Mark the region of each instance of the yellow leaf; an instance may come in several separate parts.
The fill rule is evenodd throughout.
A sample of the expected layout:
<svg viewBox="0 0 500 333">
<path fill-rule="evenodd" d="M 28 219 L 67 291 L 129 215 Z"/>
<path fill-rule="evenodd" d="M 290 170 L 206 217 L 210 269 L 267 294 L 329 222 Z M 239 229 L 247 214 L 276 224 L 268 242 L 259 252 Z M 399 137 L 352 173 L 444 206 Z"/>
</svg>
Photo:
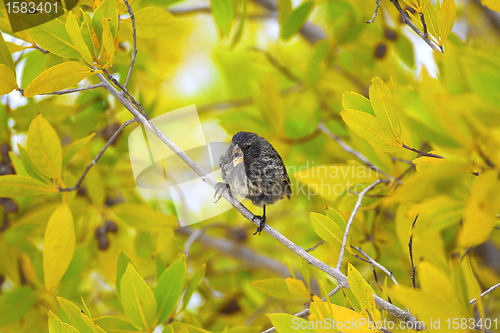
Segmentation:
<svg viewBox="0 0 500 333">
<path fill-rule="evenodd" d="M 481 0 L 482 5 L 487 7 L 490 9 L 495 11 L 500 12 L 500 0 Z"/>
<path fill-rule="evenodd" d="M 0 64 L 0 95 L 8 94 L 9 93 L 15 89 L 18 89 L 15 72 L 9 67 L 3 64 Z"/>
<path fill-rule="evenodd" d="M 105 48 L 107 55 L 108 63 L 105 65 L 109 67 L 113 65 L 113 62 L 116 51 L 115 50 L 115 46 L 114 39 L 111 32 L 109 24 L 109 19 L 105 18 L 101 18 L 101 22 L 103 30 L 102 36 L 103 46 L 103 51 Z"/>
<path fill-rule="evenodd" d="M 295 296 L 290 292 L 286 283 L 283 279 L 272 278 L 270 279 L 256 280 L 251 283 L 253 287 L 270 296 L 277 298 L 289 298 Z"/>
<path fill-rule="evenodd" d="M 429 2 L 425 8 L 424 15 L 424 17 L 425 21 L 428 28 L 428 32 L 437 39 L 438 37 L 439 39 L 439 33 L 437 19 L 437 15 L 436 8 L 430 3 Z"/>
<path fill-rule="evenodd" d="M 135 22 L 137 29 L 137 36 L 144 38 L 154 38 L 159 35 L 165 33 L 166 29 L 177 24 L 177 21 L 173 15 L 169 12 L 163 8 L 150 6 L 141 9 L 135 13 Z"/>
<path fill-rule="evenodd" d="M 57 56 L 69 58 L 81 58 L 80 54 L 72 43 L 70 38 L 66 30 L 65 23 L 59 18 L 55 18 L 43 24 L 37 25 L 33 24 L 32 27 L 26 30 L 25 31 L 30 38 L 43 49 L 47 50 Z M 25 15 L 28 19 L 31 15 Z M 33 18 L 34 22 L 39 19 Z"/>
<path fill-rule="evenodd" d="M 31 123 L 28 130 L 27 147 L 27 151 L 29 158 L 39 172 L 48 177 L 55 179 L 61 182 L 62 156 L 62 150 L 60 142 L 56 132 L 48 122 L 40 113 Z"/>
<path fill-rule="evenodd" d="M 92 57 L 88 48 L 82 36 L 82 33 L 80 29 L 77 17 L 71 12 L 69 12 L 66 22 L 66 30 L 71 40 L 78 51 L 82 56 L 85 61 L 91 65 L 95 64 L 93 63 Z"/>
<path fill-rule="evenodd" d="M 310 298 L 310 293 L 307 289 L 303 281 L 301 280 L 290 278 L 285 278 L 285 282 L 287 287 L 291 294 L 297 297 L 301 297 Z"/>
<path fill-rule="evenodd" d="M 356 134 L 370 143 L 374 147 L 389 152 L 393 152 L 398 150 L 403 145 L 397 141 L 393 134 L 389 130 L 380 120 L 373 116 L 361 111 L 345 110 L 341 112 L 341 116 L 346 123 Z"/>
<path fill-rule="evenodd" d="M 69 61 L 52 67 L 48 69 L 35 78 L 27 88 L 23 94 L 27 97 L 31 97 L 37 95 L 50 93 L 73 86 L 82 80 L 90 76 L 98 73 L 102 73 L 102 71 L 96 71 L 81 63 L 73 61 Z"/>
<path fill-rule="evenodd" d="M 359 303 L 362 309 L 368 311 L 373 319 L 376 320 L 376 307 L 374 298 L 371 289 L 368 284 L 354 266 L 350 263 L 348 263 L 348 281 L 350 289 Z"/>
<path fill-rule="evenodd" d="M 51 216 L 48 222 L 44 238 L 43 249 L 43 267 L 45 284 L 47 291 L 57 286 L 67 269 L 73 257 L 76 240 L 74 225 L 72 213 L 66 203 L 62 203 L 54 212 Z"/>
<path fill-rule="evenodd" d="M 342 243 L 343 236 L 343 232 L 337 224 L 333 220 L 326 216 L 317 213 L 311 212 L 310 215 L 311 222 L 316 233 L 324 240 L 330 243 L 338 245 Z"/>
<path fill-rule="evenodd" d="M 390 104 L 392 99 L 392 96 L 390 91 L 386 84 L 379 78 L 375 77 L 372 81 L 372 83 L 369 89 L 369 94 L 370 100 L 375 116 L 386 126 L 396 139 L 399 142 L 401 137 L 399 121 L 395 116 L 390 108 Z"/>
<path fill-rule="evenodd" d="M 15 66 L 12 57 L 11 52 L 8 47 L 4 39 L 2 34 L 0 34 L 0 64 L 6 65 L 8 67 L 13 71 L 15 71 Z M 0 74 L 0 78 L 4 77 Z"/>
<path fill-rule="evenodd" d="M 458 238 L 458 245 L 465 247 L 476 245 L 485 241 L 489 236 L 493 229 L 497 215 L 500 209 L 500 200 L 498 200 L 498 190 L 500 186 L 500 182 L 498 179 L 498 173 L 491 171 L 477 177 L 478 179 L 471 192 L 471 196 L 466 205 L 464 216 L 463 226 Z"/>
<path fill-rule="evenodd" d="M 335 322 L 336 328 L 345 333 L 358 333 L 377 332 L 379 330 L 373 329 L 373 325 L 368 318 L 366 318 L 359 313 L 344 307 L 333 304 L 330 304 L 330 308 Z M 353 325 L 353 323 L 357 323 L 357 326 Z"/>
<path fill-rule="evenodd" d="M 422 167 L 426 166 L 437 165 L 446 163 L 446 160 L 441 158 L 437 158 L 426 156 L 422 156 L 417 158 L 412 161 L 418 171 L 422 171 Z M 431 153 L 438 154 L 437 152 L 433 151 L 432 151 L 428 153 Z"/>
<path fill-rule="evenodd" d="M 438 27 L 441 39 L 440 40 L 440 44 L 443 45 L 445 41 L 451 32 L 455 21 L 456 11 L 456 6 L 454 0 L 443 0 L 440 7 L 439 11 L 437 15 L 437 19 Z"/>
</svg>

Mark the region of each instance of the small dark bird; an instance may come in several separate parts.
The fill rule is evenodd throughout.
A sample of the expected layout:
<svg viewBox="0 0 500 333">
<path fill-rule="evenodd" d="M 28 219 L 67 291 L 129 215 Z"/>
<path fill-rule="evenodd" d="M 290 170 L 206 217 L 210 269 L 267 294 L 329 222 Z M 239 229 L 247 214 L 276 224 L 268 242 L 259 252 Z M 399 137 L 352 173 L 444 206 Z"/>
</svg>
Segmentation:
<svg viewBox="0 0 500 333">
<path fill-rule="evenodd" d="M 253 204 L 263 208 L 263 215 L 254 217 L 259 219 L 259 225 L 254 235 L 262 231 L 266 223 L 266 216 L 265 207 L 281 199 L 286 195 L 290 199 L 291 192 L 290 180 L 283 162 L 280 156 L 273 146 L 263 138 L 254 133 L 248 132 L 239 132 L 233 136 L 231 143 L 226 152 L 220 159 L 220 165 L 223 182 L 217 183 L 215 197 L 219 194 L 216 203 L 221 197 L 225 186 L 232 196 L 235 194 L 242 198 L 247 198 L 251 200 Z"/>
</svg>

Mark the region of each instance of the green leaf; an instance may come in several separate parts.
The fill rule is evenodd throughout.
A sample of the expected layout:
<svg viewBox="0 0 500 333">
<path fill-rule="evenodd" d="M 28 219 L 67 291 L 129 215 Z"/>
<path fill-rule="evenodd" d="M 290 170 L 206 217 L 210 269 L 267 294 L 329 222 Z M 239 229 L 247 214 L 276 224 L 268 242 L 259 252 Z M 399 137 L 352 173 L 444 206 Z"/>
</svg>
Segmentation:
<svg viewBox="0 0 500 333">
<path fill-rule="evenodd" d="M 0 95 L 8 94 L 9 93 L 15 89 L 18 89 L 15 72 L 9 67 L 7 65 L 1 64 L 0 65 Z"/>
<path fill-rule="evenodd" d="M 183 255 L 175 261 L 163 272 L 158 281 L 154 294 L 159 308 L 156 323 L 161 324 L 169 317 L 174 310 L 176 305 L 179 300 L 183 290 L 186 272 L 186 259 L 185 255 Z"/>
<path fill-rule="evenodd" d="M 49 311 L 49 315 L 48 313 L 49 319 L 48 321 L 49 333 L 65 333 L 67 332 L 63 326 L 63 324 L 61 320 L 50 310 Z"/>
<path fill-rule="evenodd" d="M 52 185 L 50 178 L 47 177 L 41 174 L 36 168 L 31 161 L 25 148 L 23 147 L 18 143 L 18 149 L 22 165 L 27 174 L 27 176 L 29 176 L 42 182 L 44 182 L 50 185 Z"/>
<path fill-rule="evenodd" d="M 118 15 L 115 0 L 105 0 L 96 8 L 92 17 L 92 26 L 94 30 L 102 50 L 102 46 L 103 42 L 102 40 L 103 32 L 102 19 L 104 18 L 108 21 L 110 30 L 114 40 L 116 36 L 118 28 Z"/>
<path fill-rule="evenodd" d="M 59 138 L 53 128 L 45 118 L 40 113 L 31 123 L 29 127 L 27 141 L 27 152 L 30 160 L 38 171 L 47 177 L 58 180 L 60 182 L 61 178 L 62 162 L 62 150 Z"/>
<path fill-rule="evenodd" d="M 168 216 L 154 210 L 150 206 L 143 204 L 138 204 L 129 202 L 125 202 L 112 206 L 111 211 L 120 219 L 128 224 L 132 227 L 141 229 L 142 228 L 161 228 L 173 226 L 175 222 L 175 218 L 172 215 Z"/>
<path fill-rule="evenodd" d="M 312 1 L 302 3 L 299 7 L 292 11 L 292 12 L 286 20 L 282 27 L 281 31 L 281 35 L 282 39 L 286 41 L 290 39 L 297 34 L 300 29 L 305 23 L 311 14 L 314 7 L 314 2 Z"/>
<path fill-rule="evenodd" d="M 163 8 L 150 6 L 141 9 L 135 13 L 135 22 L 137 29 L 137 36 L 144 38 L 155 38 L 159 35 L 164 34 L 167 28 L 171 27 L 177 24 L 177 21 L 173 15 L 168 11 Z"/>
<path fill-rule="evenodd" d="M 54 66 L 46 70 L 33 80 L 24 92 L 25 97 L 32 97 L 36 95 L 46 94 L 74 86 L 75 85 L 84 79 L 90 76 L 98 73 L 102 73 L 102 71 L 96 71 L 81 63 L 73 61 L 69 61 Z"/>
<path fill-rule="evenodd" d="M 45 23 L 26 30 L 25 31 L 31 39 L 32 39 L 42 48 L 58 56 L 68 58 L 81 58 L 81 55 L 73 44 L 66 30 L 65 23 L 60 18 L 56 18 Z"/>
<path fill-rule="evenodd" d="M 10 198 L 32 196 L 41 194 L 58 192 L 58 190 L 51 186 L 29 177 L 17 175 L 7 175 L 3 176 L 0 176 L 0 197 L 5 197 Z"/>
<path fill-rule="evenodd" d="M 318 213 L 311 212 L 310 217 L 313 228 L 318 236 L 324 240 L 332 244 L 342 244 L 343 234 L 342 230 L 339 227 L 333 220 L 326 216 Z"/>
<path fill-rule="evenodd" d="M 65 147 L 63 151 L 63 155 L 62 168 L 64 169 L 68 163 L 69 163 L 73 156 L 77 153 L 94 137 L 95 133 L 93 133 L 81 139 L 76 141 Z"/>
<path fill-rule="evenodd" d="M 71 12 L 69 12 L 66 22 L 66 30 L 73 44 L 76 48 L 79 53 L 88 64 L 93 65 L 94 63 L 90 52 L 82 36 L 77 17 Z"/>
<path fill-rule="evenodd" d="M 185 309 L 187 306 L 193 294 L 200 285 L 205 277 L 206 263 L 203 263 L 201 267 L 195 272 L 193 276 L 190 280 L 185 291 L 183 299 L 183 303 L 181 311 Z"/>
<path fill-rule="evenodd" d="M 66 314 L 69 319 L 70 323 L 78 332 L 83 333 L 94 333 L 93 329 L 87 323 L 82 317 L 81 310 L 74 304 L 68 300 L 57 296 L 57 301 Z"/>
<path fill-rule="evenodd" d="M 6 291 L 4 291 L 0 296 L 0 327 L 5 326 L 12 323 L 17 321 L 23 317 L 31 308 L 37 299 L 37 295 L 35 291 L 27 287 L 20 287 Z"/>
<path fill-rule="evenodd" d="M 359 136 L 367 141 L 376 148 L 389 152 L 397 151 L 403 144 L 398 143 L 387 127 L 378 119 L 366 113 L 358 111 L 345 110 L 341 112 L 341 117 L 352 130 Z"/>
<path fill-rule="evenodd" d="M 439 9 L 437 16 L 437 21 L 441 39 L 439 44 L 444 45 L 445 41 L 451 32 L 455 21 L 456 13 L 456 6 L 454 0 L 443 0 Z"/>
<path fill-rule="evenodd" d="M 430 3 L 426 6 L 424 13 L 424 19 L 425 19 L 428 30 L 429 33 L 437 39 L 440 35 L 439 36 L 439 31 L 437 19 L 437 12 L 435 7 Z"/>
<path fill-rule="evenodd" d="M 278 21 L 281 29 L 283 29 L 283 27 L 293 9 L 293 5 L 291 0 L 279 0 L 277 1 L 278 11 Z"/>
<path fill-rule="evenodd" d="M 229 0 L 210 0 L 212 15 L 214 19 L 216 25 L 221 32 L 224 36 L 229 37 L 231 33 L 232 21 L 233 21 L 234 11 L 232 4 Z"/>
<path fill-rule="evenodd" d="M 376 308 L 375 301 L 371 289 L 368 284 L 354 266 L 350 263 L 348 263 L 348 281 L 350 289 L 358 301 L 360 305 L 363 310 L 367 310 L 374 319 L 375 315 Z"/>
<path fill-rule="evenodd" d="M 122 251 L 124 250 L 120 250 L 120 252 L 118 256 L 116 267 L 116 277 L 115 282 L 117 293 L 118 298 L 122 297 L 121 296 L 121 282 L 122 278 L 125 273 L 129 263 L 133 263 L 129 257 Z"/>
<path fill-rule="evenodd" d="M 54 212 L 51 216 L 47 225 L 44 238 L 43 249 L 43 267 L 46 290 L 50 290 L 58 285 L 72 260 L 76 244 L 76 238 L 72 213 L 67 204 L 63 202 Z"/>
<path fill-rule="evenodd" d="M 395 138 L 400 138 L 401 134 L 399 121 L 394 114 L 390 104 L 392 101 L 392 96 L 390 91 L 386 84 L 379 78 L 375 77 L 372 81 L 372 83 L 369 89 L 369 95 L 371 104 L 376 118 L 380 120 L 389 130 Z"/>
<path fill-rule="evenodd" d="M 372 106 L 369 100 L 365 97 L 357 93 L 353 92 L 344 92 L 342 99 L 343 108 L 346 110 L 350 110 L 361 111 L 369 114 L 374 116 L 374 112 Z"/>
<path fill-rule="evenodd" d="M 136 327 L 125 320 L 118 317 L 108 316 L 102 316 L 104 317 L 95 318 L 94 321 L 97 324 L 107 332 L 110 333 L 140 332 Z"/>
<path fill-rule="evenodd" d="M 4 39 L 2 34 L 0 34 L 0 64 L 6 65 L 8 67 L 14 72 L 15 72 L 15 66 L 13 61 L 12 56 Z M 2 76 L 4 75 L 0 75 L 0 79 Z"/>
<path fill-rule="evenodd" d="M 299 317 L 296 317 L 289 314 L 279 313 L 274 314 L 269 314 L 267 315 L 271 321 L 277 332 L 291 332 L 302 333 L 311 332 L 311 329 L 306 329 L 308 326 L 308 321 Z"/>
<path fill-rule="evenodd" d="M 146 329 L 148 331 L 152 331 L 154 327 L 153 326 L 157 311 L 157 303 L 151 290 L 144 280 L 139 274 L 131 263 L 129 263 L 126 271 L 121 280 L 121 303 L 125 313 L 132 323 L 138 327 Z"/>
</svg>

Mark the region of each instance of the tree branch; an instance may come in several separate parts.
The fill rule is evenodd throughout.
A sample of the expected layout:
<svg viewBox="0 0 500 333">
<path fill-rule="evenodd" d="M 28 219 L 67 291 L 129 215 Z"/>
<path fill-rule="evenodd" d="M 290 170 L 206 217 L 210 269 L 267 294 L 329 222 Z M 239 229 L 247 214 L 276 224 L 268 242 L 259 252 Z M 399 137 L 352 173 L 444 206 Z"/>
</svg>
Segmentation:
<svg viewBox="0 0 500 333">
<path fill-rule="evenodd" d="M 62 192 L 68 192 L 72 191 L 77 190 L 80 188 L 81 184 L 89 171 L 97 162 L 103 154 L 125 127 L 136 121 L 136 119 L 134 118 L 127 121 L 120 126 L 111 137 L 107 142 L 105 145 L 93 160 L 87 167 L 75 186 L 74 186 L 70 188 L 59 188 L 58 190 Z"/>
<path fill-rule="evenodd" d="M 355 156 L 371 169 L 375 170 L 376 172 L 381 174 L 383 175 L 390 180 L 394 180 L 395 179 L 384 172 L 370 161 L 362 154 L 356 151 L 348 145 L 342 141 L 339 137 L 326 128 L 324 124 L 320 123 L 318 126 L 319 129 L 329 136 L 334 140 L 338 142 L 341 147 L 347 152 Z"/>
<path fill-rule="evenodd" d="M 351 244 L 351 247 L 355 249 L 361 253 L 362 255 L 366 257 L 368 262 L 372 265 L 377 267 L 387 274 L 397 286 L 399 286 L 395 278 L 394 277 L 392 272 L 390 272 L 383 266 L 370 257 L 359 247 L 353 246 Z"/>
<path fill-rule="evenodd" d="M 443 159 L 443 157 L 435 154 L 429 153 L 425 153 L 419 150 L 410 147 L 405 144 L 403 144 L 403 148 L 407 149 L 416 153 L 420 155 L 419 156 L 427 157 L 431 157 L 436 158 Z"/>
<path fill-rule="evenodd" d="M 390 0 L 403 17 L 405 24 L 409 26 L 417 35 L 429 45 L 432 49 L 441 53 L 443 53 L 443 49 L 430 40 L 428 36 L 427 36 L 422 32 L 418 29 L 408 16 L 406 12 L 403 10 L 399 4 L 398 0 Z"/>
<path fill-rule="evenodd" d="M 133 51 L 129 69 L 124 87 L 126 89 L 128 85 L 132 72 L 135 63 L 135 59 L 137 54 L 137 47 L 136 34 L 135 17 L 131 7 L 127 0 L 123 0 L 125 4 L 126 5 L 131 19 L 133 30 Z"/>
<path fill-rule="evenodd" d="M 380 0 L 376 0 L 376 8 L 373 15 L 372 19 L 368 21 L 365 22 L 369 24 L 372 23 L 373 23 L 378 13 L 378 11 L 380 7 Z"/>
<path fill-rule="evenodd" d="M 349 219 L 346 226 L 345 232 L 343 236 L 343 240 L 341 248 L 338 262 L 336 268 L 338 270 L 340 270 L 343 262 L 344 254 L 351 225 L 352 225 L 355 216 L 361 206 L 361 202 L 365 194 L 370 190 L 383 181 L 382 179 L 379 179 L 367 187 L 360 193 L 359 193 L 357 201 Z"/>
<path fill-rule="evenodd" d="M 494 290 L 500 287 L 500 283 L 497 284 L 491 287 L 479 295 L 481 298 L 490 293 Z M 475 305 L 477 300 L 477 298 L 475 298 L 470 301 L 471 306 L 472 305 Z"/>
<path fill-rule="evenodd" d="M 103 84 L 101 83 L 98 84 L 89 86 L 78 88 L 71 89 L 67 89 L 56 91 L 51 93 L 43 94 L 41 95 L 60 95 L 72 93 L 82 91 L 94 89 L 101 87 L 103 87 Z"/>
</svg>

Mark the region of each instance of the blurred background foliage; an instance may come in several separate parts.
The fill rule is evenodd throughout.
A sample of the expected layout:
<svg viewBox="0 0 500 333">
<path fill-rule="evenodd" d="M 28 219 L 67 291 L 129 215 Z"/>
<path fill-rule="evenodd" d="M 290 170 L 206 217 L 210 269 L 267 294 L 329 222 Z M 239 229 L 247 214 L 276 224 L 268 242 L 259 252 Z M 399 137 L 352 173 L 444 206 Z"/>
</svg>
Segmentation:
<svg viewBox="0 0 500 333">
<path fill-rule="evenodd" d="M 453 29 L 449 36 L 431 35 L 432 39 L 444 47 L 444 53 L 434 51 L 402 21 L 393 3 L 384 0 L 373 23 L 367 24 L 375 12 L 375 0 L 316 0 L 309 2 L 283 0 L 204 1 L 130 0 L 136 14 L 138 55 L 128 89 L 151 117 L 195 103 L 207 138 L 227 142 L 236 131 L 253 131 L 266 138 L 280 153 L 289 171 L 294 195 L 268 208 L 268 224 L 306 250 L 321 241 L 311 222 L 311 211 L 335 218 L 335 209 L 347 221 L 357 197 L 346 189 L 340 195 L 322 191 L 311 194 L 321 184 L 307 173 L 321 165 L 362 165 L 318 127 L 320 123 L 395 180 L 366 197 L 351 230 L 350 241 L 393 272 L 402 289 L 393 289 L 380 270 L 375 281 L 371 265 L 348 253 L 345 260 L 352 263 L 381 298 L 389 295 L 395 304 L 424 319 L 443 316 L 474 317 L 474 308 L 467 302 L 500 280 L 500 232 L 492 227 L 499 226 L 500 116 L 500 21 L 498 1 L 457 0 Z M 47 309 L 55 332 L 73 331 L 58 320 L 91 332 L 81 318 L 71 318 L 72 302 L 107 332 L 164 331 L 258 332 L 273 326 L 266 313 L 295 313 L 303 309 L 310 293 L 325 296 L 321 286 L 330 291 L 335 285 L 323 272 L 309 266 L 267 234 L 252 238 L 254 227 L 235 210 L 185 228 L 179 228 L 173 203 L 135 186 L 128 153 L 127 136 L 136 123 L 122 133 L 88 174 L 81 189 L 65 197 L 75 225 L 74 254 L 58 286 L 47 291 L 43 263 L 44 238 L 49 219 L 60 211 L 62 193 L 49 193 L 37 196 L 0 199 L 0 332 L 48 332 Z M 129 112 L 102 88 L 72 94 L 23 97 L 17 90 L 2 96 L 0 109 L 1 175 L 28 174 L 25 136 L 38 113 L 55 129 L 65 155 L 76 141 L 81 140 L 62 172 L 64 184 L 71 188 L 121 123 L 131 118 Z M 444 156 L 446 161 L 422 157 L 404 148 L 388 152 L 374 147 L 341 119 L 347 91 L 358 93 L 357 101 L 366 101 L 357 110 L 374 115 L 370 103 L 359 96 L 371 97 L 369 90 L 373 77 L 379 77 L 389 88 L 392 96 L 386 100 L 401 127 L 401 138 L 406 146 Z M 27 31 L 11 32 L 4 7 L 0 19 L 0 28 L 12 58 L 18 86 L 25 90 L 42 72 L 64 61 L 63 57 L 34 48 L 42 45 Z M 162 320 L 137 319 L 129 302 L 122 301 L 131 280 L 143 287 L 146 302 L 152 289 L 157 302 L 162 289 L 172 285 L 171 310 Z M 108 71 L 121 81 L 127 76 L 132 50 L 132 24 L 123 1 L 115 1 L 120 20 L 115 42 L 116 54 Z M 340 244 L 325 242 L 311 253 L 320 260 L 334 267 L 339 256 Z M 486 296 L 475 316 L 500 318 L 498 291 Z M 92 14 L 102 1 L 83 0 L 73 10 L 81 25 L 83 12 Z M 418 16 L 418 7 L 426 4 L 435 11 L 442 3 L 410 0 L 401 2 L 401 7 Z M 413 235 L 413 258 L 417 267 L 417 290 L 412 290 L 412 267 L 408 250 L 409 235 Z M 332 297 L 332 302 L 356 310 L 353 298 L 341 292 Z M 284 278 L 293 274 L 304 281 L 306 290 L 287 287 Z M 354 184 L 369 184 L 374 180 L 354 177 Z M 100 79 L 91 75 L 83 84 L 98 84 Z M 187 239 L 196 230 L 203 231 L 193 243 Z"/>
</svg>

